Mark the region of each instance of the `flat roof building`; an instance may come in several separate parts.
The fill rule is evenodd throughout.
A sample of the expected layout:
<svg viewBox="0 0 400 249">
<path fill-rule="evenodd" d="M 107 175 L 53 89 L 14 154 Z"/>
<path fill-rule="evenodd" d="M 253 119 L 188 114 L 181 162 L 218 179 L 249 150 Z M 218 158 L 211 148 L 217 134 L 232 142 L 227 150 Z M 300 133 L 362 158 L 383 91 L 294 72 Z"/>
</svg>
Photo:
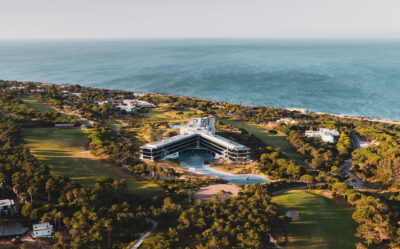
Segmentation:
<svg viewBox="0 0 400 249">
<path fill-rule="evenodd" d="M 13 213 L 12 206 L 14 205 L 14 201 L 9 199 L 2 199 L 4 200 L 0 200 L 0 217 L 3 217 L 13 215 Z"/>
<path fill-rule="evenodd" d="M 335 129 L 320 128 L 318 131 L 311 131 L 313 130 L 306 131 L 305 135 L 309 137 L 319 137 L 321 138 L 323 142 L 327 143 L 328 142 L 332 143 L 336 141 L 340 135 L 338 131 Z"/>
<path fill-rule="evenodd" d="M 176 136 L 153 143 L 148 144 L 140 148 L 141 154 L 140 158 L 155 161 L 161 160 L 169 155 L 189 149 L 197 149 L 204 148 L 214 154 L 218 154 L 223 158 L 230 161 L 245 161 L 250 160 L 250 149 L 247 147 L 235 142 L 215 134 L 215 119 L 203 118 L 195 118 L 189 120 L 187 126 L 181 128 L 181 134 Z"/>
<path fill-rule="evenodd" d="M 33 238 L 44 237 L 51 237 L 51 236 L 53 233 L 53 226 L 48 222 L 45 223 L 35 224 L 31 227 L 33 228 L 32 235 Z"/>
</svg>

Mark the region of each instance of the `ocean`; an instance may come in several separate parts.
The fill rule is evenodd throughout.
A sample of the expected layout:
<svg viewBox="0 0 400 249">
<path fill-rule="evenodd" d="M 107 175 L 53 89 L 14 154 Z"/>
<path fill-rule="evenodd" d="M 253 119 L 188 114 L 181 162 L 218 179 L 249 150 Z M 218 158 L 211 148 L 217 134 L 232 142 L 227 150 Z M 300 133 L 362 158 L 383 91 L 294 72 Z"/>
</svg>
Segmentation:
<svg viewBox="0 0 400 249">
<path fill-rule="evenodd" d="M 305 108 L 315 111 L 400 120 L 400 40 L 275 40 L 253 39 L 166 39 L 162 40 L 10 40 L 0 41 L 0 79 L 7 80 L 34 81 L 56 83 L 68 83 L 101 88 L 156 92 L 198 97 L 237 103 L 271 106 L 288 108 L 293 107 Z"/>
</svg>

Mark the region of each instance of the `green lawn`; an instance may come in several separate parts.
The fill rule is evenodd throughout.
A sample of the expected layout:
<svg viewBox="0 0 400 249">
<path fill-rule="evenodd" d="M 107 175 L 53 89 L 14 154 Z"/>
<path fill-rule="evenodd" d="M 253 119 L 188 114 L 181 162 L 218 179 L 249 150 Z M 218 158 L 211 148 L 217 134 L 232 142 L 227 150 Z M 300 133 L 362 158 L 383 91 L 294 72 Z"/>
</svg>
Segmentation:
<svg viewBox="0 0 400 249">
<path fill-rule="evenodd" d="M 39 111 L 46 112 L 52 112 L 56 111 L 50 106 L 42 103 L 36 97 L 32 96 L 22 97 L 21 99 L 24 103 L 30 107 L 35 109 Z"/>
<path fill-rule="evenodd" d="M 305 190 L 292 190 L 277 195 L 272 198 L 272 201 L 280 205 L 284 213 L 290 209 L 295 209 L 299 210 L 300 216 L 299 220 L 290 223 L 288 229 L 288 236 L 289 242 L 284 248 L 298 249 L 303 248 L 321 248 L 340 249 L 355 248 L 355 237 L 356 225 L 352 218 L 352 211 L 330 199 Z"/>
<path fill-rule="evenodd" d="M 127 174 L 116 166 L 94 158 L 84 148 L 87 141 L 87 134 L 78 129 L 35 128 L 23 129 L 24 140 L 28 147 L 35 156 L 49 164 L 53 172 L 57 175 L 66 176 L 80 183 L 85 185 L 94 183 L 97 178 L 103 176 L 108 176 L 117 179 L 125 178 L 127 180 L 128 192 L 134 194 L 142 196 L 151 196 L 160 193 L 160 189 L 156 186 L 142 181 L 138 181 L 134 176 Z"/>
<path fill-rule="evenodd" d="M 289 159 L 296 161 L 299 164 L 308 167 L 304 160 L 303 156 L 297 152 L 295 148 L 291 145 L 287 139 L 285 134 L 278 132 L 278 134 L 273 134 L 268 132 L 268 130 L 265 126 L 261 125 L 247 123 L 240 121 L 221 119 L 221 122 L 225 123 L 237 128 L 241 128 L 247 130 L 248 132 L 253 134 L 267 144 L 276 147 L 280 147 L 281 151 L 286 153 Z"/>
</svg>

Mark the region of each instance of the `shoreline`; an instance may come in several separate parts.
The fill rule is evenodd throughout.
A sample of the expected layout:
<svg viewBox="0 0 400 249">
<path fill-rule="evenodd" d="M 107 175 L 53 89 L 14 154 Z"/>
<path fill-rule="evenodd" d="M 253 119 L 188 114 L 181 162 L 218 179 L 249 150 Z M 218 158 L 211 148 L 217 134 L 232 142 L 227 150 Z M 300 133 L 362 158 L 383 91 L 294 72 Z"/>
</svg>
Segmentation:
<svg viewBox="0 0 400 249">
<path fill-rule="evenodd" d="M 254 105 L 254 107 L 263 107 L 279 109 L 290 111 L 297 111 L 307 115 L 311 114 L 324 115 L 329 115 L 337 117 L 344 118 L 364 120 L 372 122 L 377 122 L 393 124 L 400 125 L 400 118 L 399 120 L 387 118 L 370 117 L 366 116 L 346 114 L 328 113 L 327 112 L 313 111 L 309 108 L 303 107 L 281 107 L 262 105 Z M 71 85 L 69 86 L 78 85 L 84 87 L 100 89 L 119 91 L 122 91 L 130 93 L 138 93 L 162 96 L 183 97 L 191 98 L 196 100 L 213 101 L 222 103 L 227 104 L 231 103 L 249 107 L 251 105 L 244 105 L 240 103 L 232 102 L 228 102 L 221 100 L 210 99 L 193 96 L 181 95 L 165 93 L 160 93 L 148 91 L 134 90 L 128 90 L 117 88 L 106 88 L 93 86 L 89 86 L 73 83 L 52 83 L 32 81 L 23 81 L 4 79 L 0 79 L 0 81 L 15 81 L 23 84 L 28 83 L 48 84 L 61 86 L 62 85 Z"/>
</svg>

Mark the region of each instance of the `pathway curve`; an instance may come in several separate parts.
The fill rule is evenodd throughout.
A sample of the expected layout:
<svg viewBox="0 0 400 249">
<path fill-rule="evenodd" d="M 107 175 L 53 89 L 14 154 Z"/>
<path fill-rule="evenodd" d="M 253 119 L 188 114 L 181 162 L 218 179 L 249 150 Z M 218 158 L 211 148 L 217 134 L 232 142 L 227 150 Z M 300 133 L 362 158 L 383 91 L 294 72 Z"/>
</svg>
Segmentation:
<svg viewBox="0 0 400 249">
<path fill-rule="evenodd" d="M 347 160 L 341 165 L 340 164 L 340 169 L 350 177 L 355 180 L 354 181 L 354 182 L 348 184 L 354 187 L 356 189 L 364 189 L 365 187 L 364 183 L 352 172 L 349 170 L 353 167 L 352 166 L 353 159 L 351 158 Z M 354 146 L 353 151 L 359 148 L 360 146 L 360 141 L 358 137 L 354 132 L 355 131 L 351 131 L 353 139 L 353 142 Z"/>
<path fill-rule="evenodd" d="M 146 218 L 146 220 L 151 222 L 152 224 L 152 228 L 144 234 L 137 240 L 135 244 L 130 247 L 129 249 L 136 249 L 140 247 L 145 239 L 157 228 L 158 224 L 157 222 L 149 218 Z"/>
</svg>

